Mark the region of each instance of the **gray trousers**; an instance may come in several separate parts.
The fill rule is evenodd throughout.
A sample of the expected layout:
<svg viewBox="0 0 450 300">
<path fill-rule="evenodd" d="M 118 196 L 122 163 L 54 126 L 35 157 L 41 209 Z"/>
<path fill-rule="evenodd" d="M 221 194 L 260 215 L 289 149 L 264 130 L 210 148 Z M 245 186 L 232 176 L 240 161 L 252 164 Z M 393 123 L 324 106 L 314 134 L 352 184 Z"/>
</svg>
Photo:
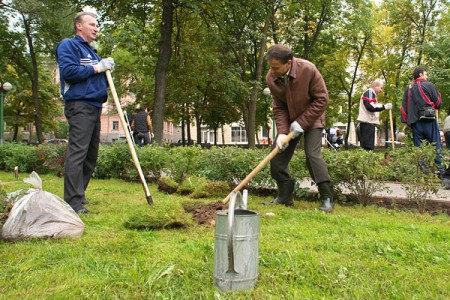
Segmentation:
<svg viewBox="0 0 450 300">
<path fill-rule="evenodd" d="M 69 138 L 65 163 L 64 180 L 64 200 L 76 211 L 83 208 L 82 201 L 85 200 L 85 191 L 93 174 L 98 156 L 101 124 L 100 119 L 102 109 L 80 101 L 67 101 L 65 104 L 65 115 L 69 124 Z"/>
<path fill-rule="evenodd" d="M 305 130 L 304 137 L 304 145 L 306 160 L 306 164 L 311 177 L 316 184 L 321 184 L 319 183 L 330 181 L 330 178 L 327 166 L 323 158 L 321 150 L 322 144 L 322 133 L 323 129 L 319 128 Z M 272 178 L 281 183 L 292 179 L 289 169 L 289 163 L 295 151 L 296 146 L 300 140 L 302 135 L 295 139 L 291 140 L 288 147 L 283 151 L 278 153 L 270 162 L 270 169 Z M 275 143 L 273 147 L 277 147 Z"/>
</svg>

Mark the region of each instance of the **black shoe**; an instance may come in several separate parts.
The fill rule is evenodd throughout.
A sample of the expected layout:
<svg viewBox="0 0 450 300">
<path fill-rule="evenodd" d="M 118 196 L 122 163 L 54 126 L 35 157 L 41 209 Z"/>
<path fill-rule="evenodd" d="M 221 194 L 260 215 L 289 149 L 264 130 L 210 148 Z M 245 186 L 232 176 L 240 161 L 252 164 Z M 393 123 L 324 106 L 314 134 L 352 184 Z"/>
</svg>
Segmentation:
<svg viewBox="0 0 450 300">
<path fill-rule="evenodd" d="M 76 210 L 77 215 L 78 214 L 91 214 L 91 212 L 85 208 L 80 208 L 82 209 Z"/>
<path fill-rule="evenodd" d="M 327 181 L 328 182 L 323 182 L 318 184 L 318 189 L 320 196 L 322 200 L 322 204 L 318 209 L 320 210 L 328 213 L 332 211 L 334 207 L 333 202 L 333 186 L 331 182 Z"/>
<path fill-rule="evenodd" d="M 279 204 L 287 206 L 293 206 L 294 204 L 292 200 L 293 198 L 293 194 L 295 185 L 295 181 L 294 179 L 290 179 L 290 180 L 283 182 L 277 182 L 278 190 L 278 195 L 273 201 L 267 202 L 263 202 L 263 204 L 270 205 L 275 205 Z"/>
<path fill-rule="evenodd" d="M 324 198 L 322 204 L 318 209 L 320 210 L 328 213 L 332 211 L 333 209 L 333 204 L 330 198 Z"/>
</svg>

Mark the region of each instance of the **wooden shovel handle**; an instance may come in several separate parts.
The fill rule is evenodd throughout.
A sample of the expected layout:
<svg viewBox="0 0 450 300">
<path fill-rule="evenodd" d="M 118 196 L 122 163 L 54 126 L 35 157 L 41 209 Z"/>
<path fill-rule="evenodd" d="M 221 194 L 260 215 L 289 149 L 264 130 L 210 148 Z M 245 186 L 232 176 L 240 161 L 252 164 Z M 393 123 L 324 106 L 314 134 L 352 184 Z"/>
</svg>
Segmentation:
<svg viewBox="0 0 450 300">
<path fill-rule="evenodd" d="M 271 159 L 280 152 L 280 150 L 277 145 L 276 147 L 262 160 L 252 172 L 248 174 L 244 180 L 240 182 L 238 186 L 231 192 L 227 195 L 227 196 L 223 201 L 223 203 L 227 204 L 233 192 L 236 192 L 241 190 L 244 186 L 248 184 L 251 179 L 270 162 Z M 291 131 L 286 137 L 283 141 L 283 144 L 289 143 L 289 142 L 293 137 L 295 133 L 295 132 Z"/>
</svg>

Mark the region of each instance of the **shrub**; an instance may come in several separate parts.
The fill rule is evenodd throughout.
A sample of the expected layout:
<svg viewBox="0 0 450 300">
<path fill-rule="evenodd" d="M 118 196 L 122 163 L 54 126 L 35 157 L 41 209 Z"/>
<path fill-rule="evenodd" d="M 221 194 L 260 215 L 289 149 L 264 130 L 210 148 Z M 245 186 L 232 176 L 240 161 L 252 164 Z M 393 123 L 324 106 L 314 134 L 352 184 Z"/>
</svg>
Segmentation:
<svg viewBox="0 0 450 300">
<path fill-rule="evenodd" d="M 186 177 L 190 175 L 194 175 L 198 174 L 201 156 L 201 151 L 202 151 L 200 146 L 189 146 L 185 147 L 178 147 L 170 148 L 169 153 L 169 165 L 168 172 L 171 176 L 173 180 L 180 183 L 184 181 Z"/>
<path fill-rule="evenodd" d="M 24 172 L 29 173 L 33 171 L 38 171 L 39 167 L 43 164 L 43 161 L 40 161 L 34 146 L 24 145 L 25 144 L 4 143 L 0 148 L 0 156 L 2 168 L 7 171 L 12 171 L 18 165 L 20 172 Z"/>
<path fill-rule="evenodd" d="M 382 191 L 388 189 L 379 181 L 385 179 L 385 169 L 381 167 L 380 159 L 378 154 L 371 151 L 369 152 L 362 149 L 357 149 L 353 151 L 340 151 L 335 153 L 336 157 L 330 161 L 328 165 L 331 177 L 342 186 L 346 188 L 355 196 L 358 203 L 365 205 L 367 205 L 377 191 Z"/>
<path fill-rule="evenodd" d="M 45 144 L 43 145 L 39 145 L 36 149 L 37 154 L 39 161 L 43 161 L 43 163 L 39 170 L 35 170 L 39 173 L 44 174 L 49 172 L 53 172 L 56 176 L 60 177 L 64 174 L 64 170 L 65 160 L 67 149 L 67 144 Z"/>
<path fill-rule="evenodd" d="M 421 147 L 416 147 L 410 144 L 400 149 L 394 162 L 394 165 L 401 180 L 402 186 L 406 193 L 409 201 L 414 201 L 418 206 L 418 210 L 421 214 L 425 212 L 428 196 L 431 194 L 437 194 L 440 181 L 434 173 L 434 162 L 436 155 L 436 150 L 435 145 L 423 143 Z"/>
<path fill-rule="evenodd" d="M 162 175 L 164 170 L 167 166 L 169 161 L 169 150 L 167 147 L 163 147 L 155 145 L 152 145 L 139 148 L 137 152 L 143 173 L 149 176 L 151 181 L 157 181 Z"/>
<path fill-rule="evenodd" d="M 126 180 L 137 179 L 137 175 L 129 149 L 127 143 L 115 143 L 111 145 L 100 145 L 99 154 L 96 167 L 94 174 L 95 177 L 104 179 L 111 178 L 115 178 L 122 179 Z"/>
</svg>

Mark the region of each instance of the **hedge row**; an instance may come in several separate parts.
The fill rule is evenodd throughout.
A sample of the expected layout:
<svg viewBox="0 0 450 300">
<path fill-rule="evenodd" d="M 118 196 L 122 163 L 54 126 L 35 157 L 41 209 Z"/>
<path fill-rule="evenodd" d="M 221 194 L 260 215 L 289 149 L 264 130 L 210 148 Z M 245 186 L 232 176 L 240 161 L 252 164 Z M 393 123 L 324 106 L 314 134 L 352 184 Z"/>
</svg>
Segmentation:
<svg viewBox="0 0 450 300">
<path fill-rule="evenodd" d="M 374 184 L 373 181 L 394 181 L 418 183 L 435 187 L 437 183 L 433 168 L 434 149 L 431 145 L 420 148 L 408 146 L 403 147 L 392 153 L 389 160 L 384 159 L 384 153 L 374 152 L 367 152 L 359 149 L 348 151 L 341 150 L 336 152 L 324 148 L 323 155 L 328 165 L 330 175 L 338 190 L 343 187 L 350 189 L 357 197 L 359 202 L 366 203 L 373 193 L 383 188 L 382 184 Z M 217 181 L 228 182 L 232 187 L 242 180 L 269 154 L 270 149 L 246 149 L 238 147 L 213 147 L 209 149 L 203 149 L 199 146 L 179 147 L 165 147 L 152 145 L 136 149 L 143 172 L 150 181 L 155 181 L 164 175 L 181 184 L 188 176 L 203 177 L 210 181 Z M 32 146 L 17 144 L 6 143 L 0 147 L 0 168 L 7 171 L 12 171 L 17 165 L 21 173 L 35 171 L 42 174 L 51 172 L 59 176 L 63 175 L 66 144 Z M 100 145 L 99 157 L 94 175 L 97 179 L 116 178 L 137 182 L 138 178 L 127 144 L 123 143 L 116 143 L 111 145 Z M 304 150 L 298 149 L 291 162 L 290 169 L 293 176 L 301 179 L 309 176 L 305 161 Z M 267 166 L 257 174 L 248 185 L 253 188 L 275 188 L 276 184 L 270 175 L 269 169 Z M 427 192 L 434 192 L 433 188 Z"/>
</svg>

